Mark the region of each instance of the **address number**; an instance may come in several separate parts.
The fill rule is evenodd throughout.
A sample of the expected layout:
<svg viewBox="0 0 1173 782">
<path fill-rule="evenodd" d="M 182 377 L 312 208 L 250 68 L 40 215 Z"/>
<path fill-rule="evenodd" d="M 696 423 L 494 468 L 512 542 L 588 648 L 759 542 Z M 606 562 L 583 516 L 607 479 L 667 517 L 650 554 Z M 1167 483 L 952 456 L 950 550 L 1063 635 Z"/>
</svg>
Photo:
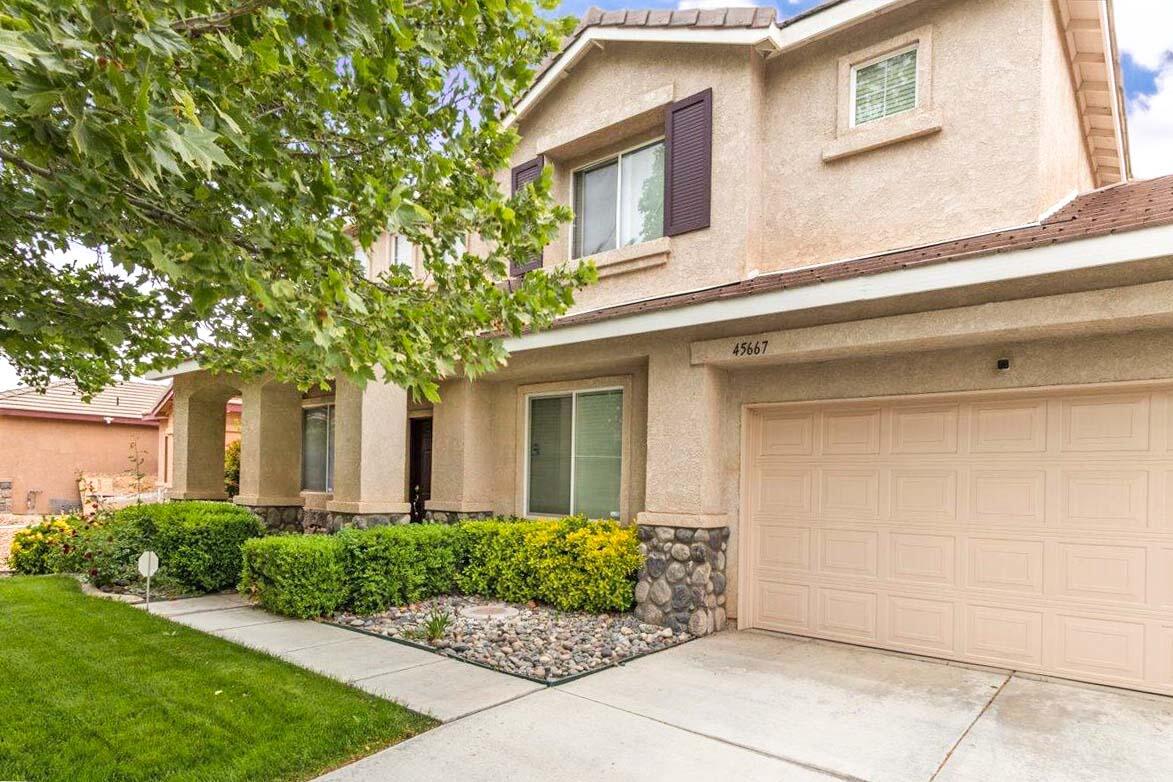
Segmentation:
<svg viewBox="0 0 1173 782">
<path fill-rule="evenodd" d="M 734 357 L 757 356 L 765 353 L 768 345 L 768 340 L 760 340 L 756 341 L 748 341 L 738 342 L 734 344 L 732 354 Z"/>
</svg>

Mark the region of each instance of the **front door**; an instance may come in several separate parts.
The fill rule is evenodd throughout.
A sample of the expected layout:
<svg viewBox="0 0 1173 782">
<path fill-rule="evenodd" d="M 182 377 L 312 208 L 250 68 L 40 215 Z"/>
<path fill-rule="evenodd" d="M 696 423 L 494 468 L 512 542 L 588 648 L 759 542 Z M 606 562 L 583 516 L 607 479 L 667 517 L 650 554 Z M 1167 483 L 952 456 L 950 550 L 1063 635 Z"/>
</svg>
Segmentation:
<svg viewBox="0 0 1173 782">
<path fill-rule="evenodd" d="M 410 437 L 409 484 L 412 522 L 421 522 L 424 518 L 424 504 L 430 498 L 432 454 L 432 418 L 410 418 Z"/>
</svg>

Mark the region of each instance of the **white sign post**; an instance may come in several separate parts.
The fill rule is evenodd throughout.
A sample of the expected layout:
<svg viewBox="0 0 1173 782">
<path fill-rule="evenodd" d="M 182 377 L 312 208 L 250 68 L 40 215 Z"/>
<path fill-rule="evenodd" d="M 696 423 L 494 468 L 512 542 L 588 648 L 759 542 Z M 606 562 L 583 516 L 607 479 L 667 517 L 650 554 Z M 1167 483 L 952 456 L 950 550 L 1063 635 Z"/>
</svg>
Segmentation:
<svg viewBox="0 0 1173 782">
<path fill-rule="evenodd" d="M 157 572 L 159 565 L 158 555 L 152 551 L 145 551 L 140 556 L 138 560 L 138 571 L 147 579 L 146 588 L 146 609 L 149 613 L 150 599 L 150 585 L 151 577 Z"/>
</svg>

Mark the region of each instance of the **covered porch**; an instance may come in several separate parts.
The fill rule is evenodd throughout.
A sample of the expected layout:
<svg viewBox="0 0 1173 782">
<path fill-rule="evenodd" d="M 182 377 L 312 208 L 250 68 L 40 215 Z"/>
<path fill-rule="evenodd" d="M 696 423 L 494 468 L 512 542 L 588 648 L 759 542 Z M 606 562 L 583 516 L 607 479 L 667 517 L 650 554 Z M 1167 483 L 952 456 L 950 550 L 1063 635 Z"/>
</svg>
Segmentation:
<svg viewBox="0 0 1173 782">
<path fill-rule="evenodd" d="M 412 515 L 412 493 L 429 474 L 420 474 L 420 457 L 430 453 L 430 444 L 417 441 L 412 449 L 412 421 L 431 416 L 430 407 L 410 404 L 407 391 L 390 383 L 370 382 L 363 388 L 341 379 L 330 391 L 303 393 L 295 387 L 269 378 L 248 378 L 196 369 L 173 376 L 173 471 L 171 497 L 175 499 L 228 501 L 224 475 L 225 404 L 231 398 L 241 399 L 240 489 L 232 501 L 255 510 L 270 528 L 295 531 L 332 531 L 348 524 L 363 526 L 408 522 Z"/>
</svg>

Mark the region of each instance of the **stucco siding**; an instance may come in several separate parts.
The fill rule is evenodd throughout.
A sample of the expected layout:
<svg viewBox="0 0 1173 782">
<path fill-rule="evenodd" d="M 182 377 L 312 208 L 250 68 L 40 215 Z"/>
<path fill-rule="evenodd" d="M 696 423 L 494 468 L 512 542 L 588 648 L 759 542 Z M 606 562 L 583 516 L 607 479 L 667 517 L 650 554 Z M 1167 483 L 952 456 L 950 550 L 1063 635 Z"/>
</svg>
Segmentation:
<svg viewBox="0 0 1173 782">
<path fill-rule="evenodd" d="M 120 473 L 131 469 L 130 458 L 131 443 L 135 442 L 145 459 L 141 470 L 149 476 L 157 471 L 158 441 L 155 426 L 137 426 L 10 416 L 0 416 L 0 481 L 12 481 L 12 513 L 50 513 L 52 500 L 80 503 L 77 481 L 78 471 L 98 473 Z M 37 492 L 34 508 L 29 509 L 27 503 L 28 492 Z"/>
</svg>

